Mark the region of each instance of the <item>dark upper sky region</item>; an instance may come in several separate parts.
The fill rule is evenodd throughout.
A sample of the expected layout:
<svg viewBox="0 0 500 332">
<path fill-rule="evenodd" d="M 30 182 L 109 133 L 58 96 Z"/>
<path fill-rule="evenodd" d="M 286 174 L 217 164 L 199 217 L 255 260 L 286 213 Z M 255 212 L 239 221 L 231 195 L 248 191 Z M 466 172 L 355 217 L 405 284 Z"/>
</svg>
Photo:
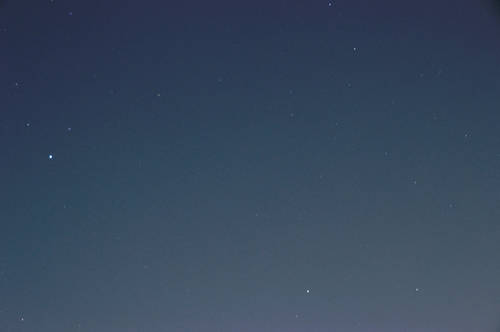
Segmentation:
<svg viewBox="0 0 500 332">
<path fill-rule="evenodd" d="M 407 1 L 316 0 L 306 1 L 142 1 L 10 0 L 0 5 L 0 330 L 7 332 L 230 332 L 329 332 L 494 332 L 500 329 L 500 12 L 495 2 L 439 0 Z"/>
</svg>

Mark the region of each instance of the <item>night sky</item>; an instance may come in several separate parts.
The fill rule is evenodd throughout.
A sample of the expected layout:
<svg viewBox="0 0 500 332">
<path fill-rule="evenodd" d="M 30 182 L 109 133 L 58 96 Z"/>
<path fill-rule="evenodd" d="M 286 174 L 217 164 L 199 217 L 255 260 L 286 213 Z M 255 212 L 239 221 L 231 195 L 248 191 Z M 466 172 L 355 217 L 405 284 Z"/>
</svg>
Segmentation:
<svg viewBox="0 0 500 332">
<path fill-rule="evenodd" d="M 9 332 L 411 332 L 500 332 L 500 7 L 491 1 L 439 0 L 406 1 L 318 0 L 219 1 L 11 0 L 0 3 L 0 332 Z"/>
</svg>

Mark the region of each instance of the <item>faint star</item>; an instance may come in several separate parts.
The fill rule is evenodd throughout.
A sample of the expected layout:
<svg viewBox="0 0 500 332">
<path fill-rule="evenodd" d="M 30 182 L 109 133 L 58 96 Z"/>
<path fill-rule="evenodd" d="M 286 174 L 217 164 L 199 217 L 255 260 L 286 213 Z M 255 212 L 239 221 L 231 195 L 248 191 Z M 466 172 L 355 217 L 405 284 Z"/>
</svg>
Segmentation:
<svg viewBox="0 0 500 332">
<path fill-rule="evenodd" d="M 55 157 L 51 154 L 49 154 L 48 157 L 49 160 L 51 160 Z"/>
</svg>

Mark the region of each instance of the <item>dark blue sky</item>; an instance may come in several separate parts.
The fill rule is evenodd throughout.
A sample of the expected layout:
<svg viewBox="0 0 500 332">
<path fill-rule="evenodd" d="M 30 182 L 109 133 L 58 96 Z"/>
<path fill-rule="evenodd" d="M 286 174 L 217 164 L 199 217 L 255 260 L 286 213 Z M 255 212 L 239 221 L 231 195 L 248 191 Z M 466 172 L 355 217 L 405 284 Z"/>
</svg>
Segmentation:
<svg viewBox="0 0 500 332">
<path fill-rule="evenodd" d="M 500 12 L 493 2 L 450 1 L 264 1 L 9 1 L 0 5 L 0 332 L 174 332 L 178 331 L 341 332 L 496 332 L 500 326 Z"/>
</svg>

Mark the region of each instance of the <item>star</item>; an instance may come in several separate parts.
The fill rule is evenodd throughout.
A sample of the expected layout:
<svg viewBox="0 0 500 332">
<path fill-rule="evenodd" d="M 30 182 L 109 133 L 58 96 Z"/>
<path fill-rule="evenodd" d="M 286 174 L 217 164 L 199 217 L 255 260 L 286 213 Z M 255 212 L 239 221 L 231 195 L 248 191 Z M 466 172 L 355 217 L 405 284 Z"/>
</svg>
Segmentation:
<svg viewBox="0 0 500 332">
<path fill-rule="evenodd" d="M 51 160 L 55 157 L 51 154 L 49 154 L 48 157 L 49 160 Z"/>
</svg>

